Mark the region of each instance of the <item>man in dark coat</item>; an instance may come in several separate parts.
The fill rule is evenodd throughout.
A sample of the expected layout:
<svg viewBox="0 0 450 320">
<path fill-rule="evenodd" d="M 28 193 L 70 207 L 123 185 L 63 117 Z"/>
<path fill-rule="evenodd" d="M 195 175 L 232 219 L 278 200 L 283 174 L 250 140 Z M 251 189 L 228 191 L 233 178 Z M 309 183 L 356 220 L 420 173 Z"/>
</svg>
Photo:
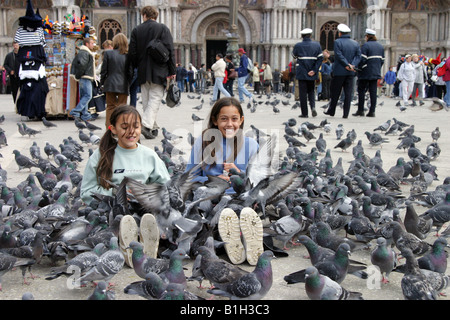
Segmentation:
<svg viewBox="0 0 450 320">
<path fill-rule="evenodd" d="M 322 50 L 319 43 L 311 40 L 313 29 L 307 28 L 300 31 L 304 41 L 295 44 L 292 54 L 296 62 L 295 70 L 296 74 L 296 79 L 298 81 L 300 104 L 302 114 L 298 117 L 307 118 L 308 116 L 308 110 L 307 101 L 309 101 L 313 117 L 318 116 L 315 107 L 315 82 L 318 78 L 318 74 L 323 58 Z"/>
<path fill-rule="evenodd" d="M 16 102 L 17 94 L 20 84 L 18 72 L 20 63 L 17 57 L 19 49 L 19 44 L 16 40 L 13 43 L 13 51 L 9 52 L 6 56 L 4 62 L 4 67 L 9 78 L 9 81 L 14 103 Z"/>
<path fill-rule="evenodd" d="M 350 38 L 351 29 L 346 24 L 339 24 L 338 26 L 339 38 L 335 39 L 334 46 L 335 60 L 333 64 L 332 73 L 331 92 L 331 99 L 329 108 L 323 113 L 327 115 L 334 116 L 336 107 L 343 88 L 345 97 L 343 108 L 343 118 L 348 118 L 352 95 L 354 77 L 356 76 L 356 68 L 359 64 L 361 57 L 361 52 L 359 44 Z"/>
<path fill-rule="evenodd" d="M 130 40 L 129 50 L 130 60 L 133 66 L 138 69 L 138 82 L 141 87 L 141 94 L 143 106 L 142 123 L 142 133 L 146 139 L 154 139 L 158 134 L 158 126 L 156 122 L 156 117 L 162 102 L 168 78 L 175 79 L 176 71 L 174 53 L 173 38 L 169 29 L 166 25 L 157 22 L 158 10 L 151 6 L 145 6 L 141 11 L 144 22 L 133 29 Z M 164 63 L 158 63 L 148 52 L 147 48 L 151 40 L 158 38 L 168 51 L 168 61 Z"/>
<path fill-rule="evenodd" d="M 377 101 L 377 81 L 382 78 L 381 75 L 381 69 L 384 63 L 384 48 L 377 40 L 375 31 L 371 29 L 366 29 L 366 38 L 367 42 L 362 45 L 361 50 L 361 60 L 358 67 L 358 111 L 352 115 L 355 116 L 364 116 L 364 111 L 365 95 L 367 90 L 369 91 L 370 103 L 370 109 L 366 116 L 371 117 L 375 117 L 375 109 Z"/>
</svg>

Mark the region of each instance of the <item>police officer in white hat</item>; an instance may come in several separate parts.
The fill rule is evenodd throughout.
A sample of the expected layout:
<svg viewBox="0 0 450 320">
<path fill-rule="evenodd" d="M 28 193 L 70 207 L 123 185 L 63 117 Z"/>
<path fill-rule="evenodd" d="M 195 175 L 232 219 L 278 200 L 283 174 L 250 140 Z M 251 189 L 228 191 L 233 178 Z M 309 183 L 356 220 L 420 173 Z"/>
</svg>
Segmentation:
<svg viewBox="0 0 450 320">
<path fill-rule="evenodd" d="M 335 39 L 334 46 L 335 60 L 333 64 L 333 68 L 332 72 L 333 76 L 331 84 L 331 99 L 329 107 L 323 114 L 334 116 L 336 108 L 342 89 L 344 90 L 343 118 L 348 118 L 352 96 L 353 86 L 353 81 L 356 74 L 356 66 L 358 66 L 361 58 L 361 53 L 359 44 L 354 40 L 350 38 L 351 29 L 346 24 L 339 24 L 337 28 L 339 32 L 339 38 Z"/>
<path fill-rule="evenodd" d="M 309 28 L 305 28 L 300 32 L 302 36 L 303 40 L 295 45 L 292 54 L 294 58 L 296 78 L 298 85 L 301 111 L 301 115 L 298 117 L 308 118 L 308 100 L 313 117 L 318 116 L 315 107 L 315 82 L 318 78 L 319 69 L 322 63 L 323 57 L 321 46 L 318 42 L 311 39 L 313 30 Z"/>
<path fill-rule="evenodd" d="M 369 91 L 370 103 L 369 111 L 366 116 L 369 117 L 375 117 L 375 111 L 377 100 L 377 80 L 382 78 L 381 73 L 381 69 L 384 63 L 385 56 L 383 47 L 377 40 L 375 31 L 371 29 L 366 29 L 365 33 L 366 41 L 361 47 L 361 60 L 358 66 L 358 111 L 352 115 L 355 116 L 364 116 L 364 111 L 365 97 L 367 90 Z"/>
</svg>

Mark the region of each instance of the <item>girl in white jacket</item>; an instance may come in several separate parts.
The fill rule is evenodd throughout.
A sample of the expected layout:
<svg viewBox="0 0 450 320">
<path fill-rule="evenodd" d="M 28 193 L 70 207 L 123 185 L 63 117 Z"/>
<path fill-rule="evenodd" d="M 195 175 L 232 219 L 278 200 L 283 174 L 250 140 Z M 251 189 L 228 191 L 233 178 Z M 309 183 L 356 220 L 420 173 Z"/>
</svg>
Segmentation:
<svg viewBox="0 0 450 320">
<path fill-rule="evenodd" d="M 408 54 L 405 57 L 405 62 L 401 66 L 399 70 L 397 78 L 401 81 L 403 103 L 405 107 L 408 106 L 408 101 L 413 91 L 415 79 L 416 79 L 416 70 L 412 62 L 412 56 Z"/>
</svg>

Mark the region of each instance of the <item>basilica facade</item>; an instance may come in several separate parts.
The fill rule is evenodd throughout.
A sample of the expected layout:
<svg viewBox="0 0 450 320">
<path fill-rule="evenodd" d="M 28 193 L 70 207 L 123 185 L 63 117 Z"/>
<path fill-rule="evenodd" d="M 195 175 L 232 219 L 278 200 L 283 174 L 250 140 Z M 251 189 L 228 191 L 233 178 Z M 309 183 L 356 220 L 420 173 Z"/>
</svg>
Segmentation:
<svg viewBox="0 0 450 320">
<path fill-rule="evenodd" d="M 364 40 L 364 32 L 367 27 L 376 30 L 378 39 L 385 48 L 386 61 L 385 66 L 396 65 L 399 56 L 408 53 L 417 53 L 434 59 L 441 53 L 443 58 L 450 56 L 450 0 L 255 0 L 237 0 L 233 2 L 237 7 L 234 15 L 230 14 L 231 0 L 32 0 L 34 10 L 38 9 L 42 18 L 47 16 L 54 21 L 63 21 L 68 14 L 76 16 L 87 16 L 96 30 L 99 44 L 121 31 L 129 37 L 133 28 L 141 22 L 140 9 L 148 4 L 157 7 L 159 11 L 158 21 L 167 25 L 172 33 L 176 50 L 176 61 L 184 65 L 192 64 L 199 67 L 203 62 L 209 67 L 214 61 L 215 53 L 226 53 L 230 37 L 236 37 L 240 47 L 244 47 L 252 60 L 260 62 L 267 61 L 273 68 L 284 69 L 292 59 L 291 53 L 295 44 L 301 40 L 300 32 L 304 27 L 313 28 L 313 38 L 320 42 L 323 49 L 327 49 L 333 52 L 333 43 L 337 35 L 337 24 L 346 23 L 352 29 L 352 37 L 362 44 Z M 0 0 L 0 62 L 10 50 L 15 32 L 18 26 L 18 19 L 25 14 L 26 0 Z M 237 23 L 237 34 L 231 35 L 230 21 Z"/>
</svg>

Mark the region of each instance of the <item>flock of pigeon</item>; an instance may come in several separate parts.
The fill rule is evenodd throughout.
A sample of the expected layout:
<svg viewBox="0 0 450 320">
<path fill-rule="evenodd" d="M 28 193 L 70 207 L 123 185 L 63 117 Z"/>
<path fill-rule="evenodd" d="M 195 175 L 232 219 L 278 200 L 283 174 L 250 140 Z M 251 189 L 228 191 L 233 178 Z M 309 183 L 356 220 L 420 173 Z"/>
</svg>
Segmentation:
<svg viewBox="0 0 450 320">
<path fill-rule="evenodd" d="M 306 294 L 311 300 L 338 300 L 365 299 L 361 292 L 346 289 L 344 279 L 354 276 L 364 279 L 368 277 L 367 264 L 350 259 L 351 252 L 367 252 L 373 265 L 379 269 L 381 283 L 387 283 L 392 272 L 402 272 L 401 289 L 405 300 L 436 299 L 448 286 L 446 240 L 450 230 L 443 230 L 433 243 L 429 239 L 435 228 L 438 232 L 450 219 L 450 177 L 438 185 L 435 161 L 440 155 L 439 139 L 441 134 L 438 127 L 431 133 L 433 142 L 423 152 L 415 146 L 421 141 L 413 126 L 393 118 L 366 132 L 364 138 L 358 138 L 355 129 L 345 131 L 342 123 L 336 126 L 334 135 L 330 121 L 324 120 L 316 125 L 309 121 L 288 118 L 281 121 L 285 129 L 281 137 L 267 134 L 251 124 L 247 133 L 259 141 L 260 150 L 244 174 L 232 171 L 229 178 L 236 194 L 225 193 L 230 184 L 217 177 L 211 177 L 203 184 L 193 181 L 192 172 L 185 172 L 185 162 L 173 159 L 184 152 L 177 150 L 177 141 L 186 138 L 193 145 L 193 136 L 180 137 L 162 128 L 163 140 L 154 149 L 167 166 L 172 178 L 166 185 L 145 185 L 128 177 L 116 187 L 113 198 L 94 194 L 90 206 L 85 207 L 78 196 L 82 175 L 79 168 L 87 148 L 90 154 L 101 138 L 95 133 L 103 129 L 92 123 L 74 119 L 78 138 L 64 137 L 57 148 L 47 141 L 42 153 L 34 138 L 42 133 L 23 122 L 17 123 L 19 133 L 26 139 L 30 138 L 30 155 L 13 150 L 18 170 L 30 170 L 26 180 L 15 186 L 8 185 L 7 172 L 1 172 L 0 290 L 9 290 L 1 285 L 1 276 L 18 266 L 22 271 L 23 283 L 27 284 L 27 274 L 33 277 L 33 267 L 45 260 L 51 265 L 46 276 L 47 281 L 72 276 L 76 269 L 80 276 L 74 279 L 73 285 L 87 286 L 95 284 L 87 300 L 115 300 L 115 291 L 122 290 L 126 294 L 153 300 L 203 300 L 213 296 L 231 299 L 263 299 L 271 289 L 273 282 L 272 258 L 289 256 L 289 246 L 302 244 L 308 251 L 311 266 L 283 276 L 287 285 L 299 290 L 295 283 L 303 283 Z M 238 215 L 244 207 L 253 207 L 264 222 L 264 252 L 250 271 L 228 262 L 216 229 L 221 209 L 231 207 Z M 125 288 L 109 287 L 111 280 L 125 268 L 125 259 L 117 244 L 120 219 L 128 213 L 138 220 L 146 212 L 153 213 L 164 236 L 158 258 L 148 257 L 139 242 L 131 242 L 133 269 L 141 280 L 130 283 Z M 282 116 L 280 109 L 289 107 L 290 95 L 268 96 L 265 103 L 260 99 L 246 106 L 252 113 L 266 105 Z M 383 145 L 397 143 L 400 154 L 395 165 L 386 169 L 381 156 Z M 345 170 L 342 157 L 335 161 L 332 156 L 350 150 L 354 158 Z M 193 281 L 198 282 L 203 294 L 189 292 L 187 284 Z M 363 148 L 364 139 L 372 147 L 379 147 L 371 158 Z M 0 129 L 0 146 L 8 145 L 4 131 Z M 55 124 L 43 118 L 42 125 L 50 130 Z M 285 139 L 286 149 L 279 150 L 279 139 Z M 418 215 L 415 210 L 419 206 L 426 207 L 425 213 Z M 204 99 L 199 95 L 188 95 L 188 99 Z M 192 113 L 193 122 L 204 119 Z M 187 260 L 192 263 L 192 270 L 185 269 Z M 32 294 L 27 292 L 22 299 L 33 299 Z M 203 282 L 208 282 L 211 288 L 203 288 Z M 199 112 L 204 101 L 195 108 Z"/>
</svg>

